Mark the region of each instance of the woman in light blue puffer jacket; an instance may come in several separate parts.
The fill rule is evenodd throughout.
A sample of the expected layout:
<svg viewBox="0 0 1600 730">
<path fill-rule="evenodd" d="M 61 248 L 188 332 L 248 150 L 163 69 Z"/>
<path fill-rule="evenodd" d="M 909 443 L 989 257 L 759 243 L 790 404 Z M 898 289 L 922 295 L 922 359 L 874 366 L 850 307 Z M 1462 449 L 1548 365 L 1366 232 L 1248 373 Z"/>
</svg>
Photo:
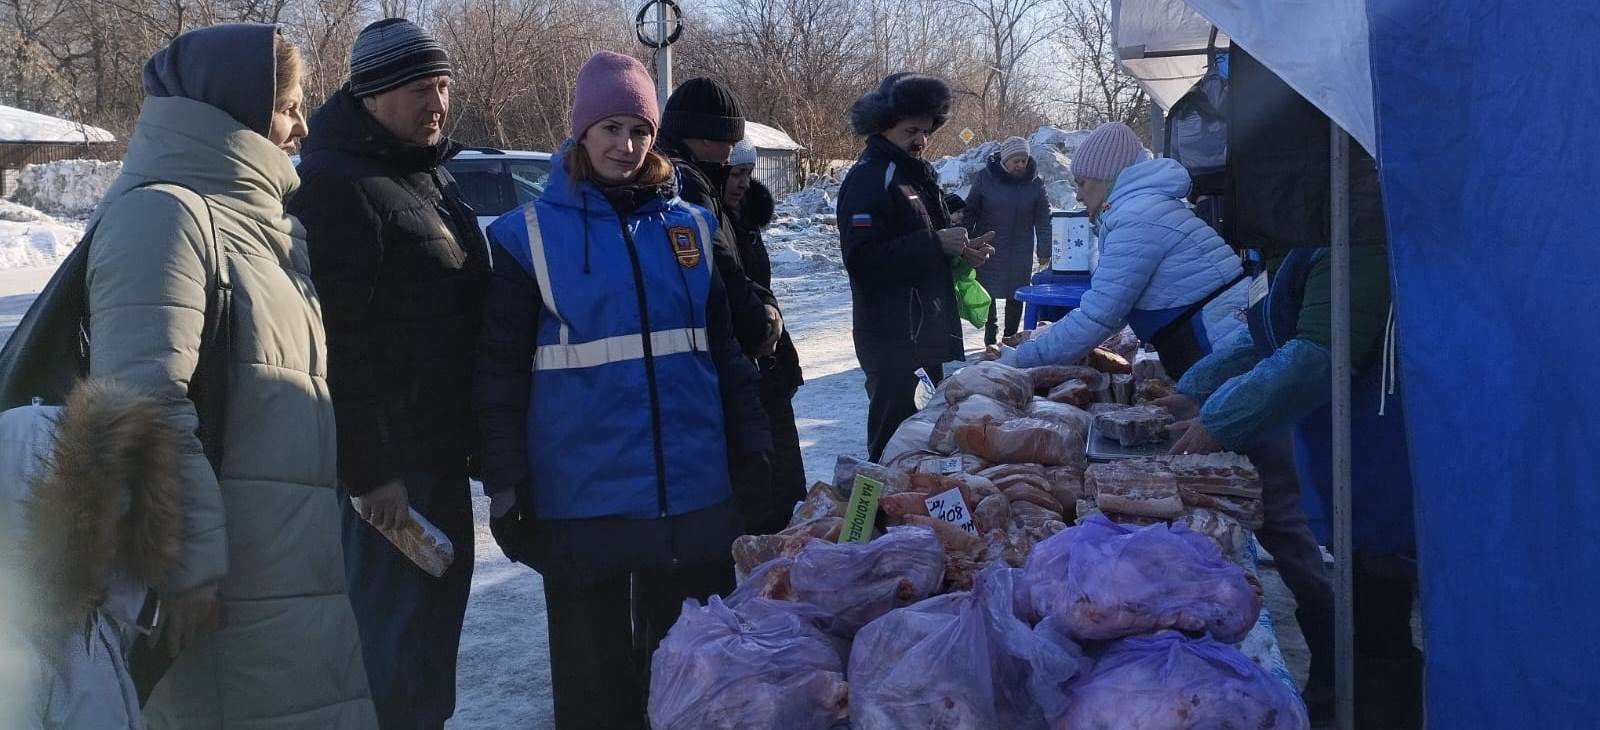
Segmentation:
<svg viewBox="0 0 1600 730">
<path fill-rule="evenodd" d="M 1071 162 L 1079 200 L 1088 208 L 1100 240 L 1100 262 L 1079 307 L 1014 350 L 1002 347 L 1001 362 L 1021 367 L 1074 363 L 1128 324 L 1142 341 L 1155 346 L 1170 377 L 1176 378 L 1225 339 L 1246 328 L 1242 313 L 1248 305 L 1249 287 L 1238 256 L 1217 233 L 1191 212 L 1185 202 L 1191 183 L 1187 170 L 1170 158 L 1138 162 L 1144 153 L 1134 131 L 1119 122 L 1099 126 L 1077 150 Z"/>
</svg>

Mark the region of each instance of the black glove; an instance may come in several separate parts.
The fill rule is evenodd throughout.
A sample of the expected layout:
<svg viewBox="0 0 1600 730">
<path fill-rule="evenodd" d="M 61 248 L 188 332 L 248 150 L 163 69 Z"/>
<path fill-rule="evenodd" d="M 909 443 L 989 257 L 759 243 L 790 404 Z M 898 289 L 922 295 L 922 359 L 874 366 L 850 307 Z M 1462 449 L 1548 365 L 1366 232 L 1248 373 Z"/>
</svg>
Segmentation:
<svg viewBox="0 0 1600 730">
<path fill-rule="evenodd" d="M 508 559 L 530 565 L 536 554 L 536 538 L 532 516 L 528 511 L 523 509 L 522 499 L 518 498 L 516 503 L 503 516 L 490 518 L 489 523 L 492 536 Z"/>
</svg>

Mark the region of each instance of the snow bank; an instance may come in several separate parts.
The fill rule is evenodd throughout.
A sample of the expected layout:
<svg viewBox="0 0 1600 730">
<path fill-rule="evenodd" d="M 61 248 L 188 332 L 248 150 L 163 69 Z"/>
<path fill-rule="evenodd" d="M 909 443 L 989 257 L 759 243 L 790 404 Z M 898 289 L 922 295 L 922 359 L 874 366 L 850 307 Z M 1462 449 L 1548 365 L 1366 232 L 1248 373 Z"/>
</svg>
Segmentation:
<svg viewBox="0 0 1600 730">
<path fill-rule="evenodd" d="M 37 267 L 54 267 L 76 246 L 82 235 L 82 227 L 76 224 L 58 221 L 36 210 L 5 200 L 0 200 L 0 271 Z"/>
<path fill-rule="evenodd" d="M 115 142 L 115 137 L 108 131 L 95 127 L 7 106 L 0 106 L 0 142 L 75 143 L 80 144 L 88 142 Z"/>
<path fill-rule="evenodd" d="M 19 176 L 15 199 L 22 204 L 59 216 L 86 217 L 93 211 L 100 199 L 121 171 L 121 163 L 89 160 L 66 160 L 24 167 Z"/>
<path fill-rule="evenodd" d="M 1054 209 L 1071 210 L 1082 208 L 1075 198 L 1075 188 L 1070 170 L 1070 156 L 1088 135 L 1087 131 L 1068 131 L 1046 126 L 1036 131 L 1030 139 L 1039 173 L 1045 184 L 1047 195 Z M 940 186 L 946 190 L 965 197 L 970 191 L 973 178 L 986 166 L 989 158 L 998 151 L 998 142 L 987 142 L 958 156 L 946 157 L 934 164 Z"/>
</svg>

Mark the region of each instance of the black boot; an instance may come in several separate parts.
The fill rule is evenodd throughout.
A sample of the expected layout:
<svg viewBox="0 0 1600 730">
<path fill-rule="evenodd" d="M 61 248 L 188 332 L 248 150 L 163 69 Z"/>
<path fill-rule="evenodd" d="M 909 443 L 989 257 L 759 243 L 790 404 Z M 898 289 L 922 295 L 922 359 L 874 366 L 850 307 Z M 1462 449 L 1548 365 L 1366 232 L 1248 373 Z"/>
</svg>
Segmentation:
<svg viewBox="0 0 1600 730">
<path fill-rule="evenodd" d="M 1323 612 L 1300 609 L 1296 611 L 1297 622 L 1305 639 L 1310 655 L 1309 675 L 1302 696 L 1306 704 L 1310 721 L 1313 726 L 1327 725 L 1335 720 L 1334 657 L 1334 622 L 1331 616 Z"/>
<path fill-rule="evenodd" d="M 1421 653 L 1413 649 L 1408 657 L 1382 657 L 1356 654 L 1355 661 L 1355 728 L 1382 728 L 1386 730 L 1420 730 L 1423 726 L 1422 694 L 1423 684 L 1423 658 Z"/>
</svg>

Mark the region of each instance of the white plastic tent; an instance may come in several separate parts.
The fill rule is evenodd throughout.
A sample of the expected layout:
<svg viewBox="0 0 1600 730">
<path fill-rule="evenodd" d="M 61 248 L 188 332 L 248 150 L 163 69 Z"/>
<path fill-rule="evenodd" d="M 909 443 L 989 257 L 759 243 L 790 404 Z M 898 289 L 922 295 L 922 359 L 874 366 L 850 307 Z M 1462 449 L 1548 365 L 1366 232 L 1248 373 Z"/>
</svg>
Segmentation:
<svg viewBox="0 0 1600 730">
<path fill-rule="evenodd" d="M 1366 10 L 1365 3 L 1358 0 L 1113 0 L 1113 34 L 1121 65 L 1139 81 L 1153 99 L 1164 108 L 1170 108 L 1206 71 L 1205 51 L 1213 26 L 1219 30 L 1216 42 L 1220 48 L 1234 41 L 1352 135 L 1370 154 L 1376 152 Z"/>
</svg>

